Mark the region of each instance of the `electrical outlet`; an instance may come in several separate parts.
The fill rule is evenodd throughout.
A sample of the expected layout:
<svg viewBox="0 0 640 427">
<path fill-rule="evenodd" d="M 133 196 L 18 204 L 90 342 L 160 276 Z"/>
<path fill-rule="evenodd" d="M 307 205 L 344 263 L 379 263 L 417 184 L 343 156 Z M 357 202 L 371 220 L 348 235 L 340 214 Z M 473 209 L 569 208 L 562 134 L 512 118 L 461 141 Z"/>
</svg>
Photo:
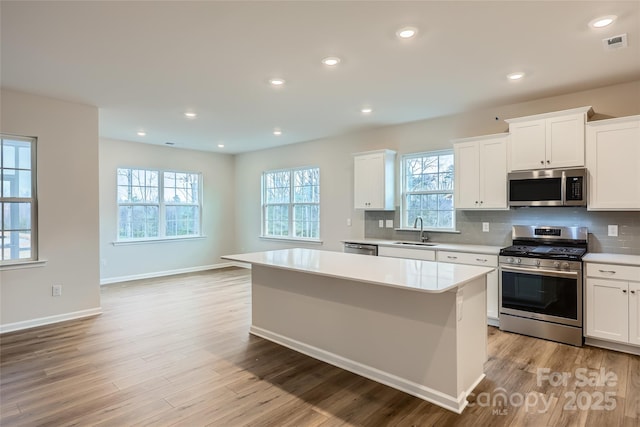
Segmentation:
<svg viewBox="0 0 640 427">
<path fill-rule="evenodd" d="M 53 285 L 52 288 L 52 296 L 56 297 L 61 296 L 62 296 L 62 285 Z"/>
<path fill-rule="evenodd" d="M 619 236 L 618 235 L 618 225 L 608 225 L 608 236 L 615 237 Z"/>
<path fill-rule="evenodd" d="M 352 222 L 351 218 L 347 218 L 347 221 L 346 222 L 348 227 L 352 226 Z"/>
<path fill-rule="evenodd" d="M 102 267 L 106 267 L 107 265 L 107 260 L 106 258 L 102 258 L 101 261 L 101 263 Z"/>
<path fill-rule="evenodd" d="M 382 220 L 379 220 L 379 228 L 384 228 L 384 220 L 380 219 Z"/>
<path fill-rule="evenodd" d="M 488 222 L 483 222 L 482 225 L 482 231 L 484 232 L 488 232 L 490 231 L 490 227 Z"/>
<path fill-rule="evenodd" d="M 394 227 L 393 220 L 386 220 L 386 228 L 392 228 Z"/>
</svg>

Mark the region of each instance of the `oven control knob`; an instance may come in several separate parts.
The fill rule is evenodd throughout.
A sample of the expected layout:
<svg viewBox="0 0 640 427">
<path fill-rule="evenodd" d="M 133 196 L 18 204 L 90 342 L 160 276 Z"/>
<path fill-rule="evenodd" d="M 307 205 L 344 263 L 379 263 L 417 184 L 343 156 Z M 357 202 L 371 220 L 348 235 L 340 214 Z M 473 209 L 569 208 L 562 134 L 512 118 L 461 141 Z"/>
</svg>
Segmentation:
<svg viewBox="0 0 640 427">
<path fill-rule="evenodd" d="M 562 268 L 565 269 L 569 269 L 569 263 L 567 262 L 563 262 L 562 264 Z"/>
<path fill-rule="evenodd" d="M 559 268 L 560 266 L 560 262 L 556 261 L 553 263 L 553 265 L 555 268 Z"/>
<path fill-rule="evenodd" d="M 536 265 L 539 266 L 540 266 L 541 261 L 539 260 L 540 259 L 536 260 Z"/>
<path fill-rule="evenodd" d="M 510 257 L 506 259 L 507 263 L 512 263 L 514 262 L 514 258 Z"/>
<path fill-rule="evenodd" d="M 519 264 L 523 261 L 519 258 L 518 258 L 515 260 L 517 264 Z"/>
</svg>

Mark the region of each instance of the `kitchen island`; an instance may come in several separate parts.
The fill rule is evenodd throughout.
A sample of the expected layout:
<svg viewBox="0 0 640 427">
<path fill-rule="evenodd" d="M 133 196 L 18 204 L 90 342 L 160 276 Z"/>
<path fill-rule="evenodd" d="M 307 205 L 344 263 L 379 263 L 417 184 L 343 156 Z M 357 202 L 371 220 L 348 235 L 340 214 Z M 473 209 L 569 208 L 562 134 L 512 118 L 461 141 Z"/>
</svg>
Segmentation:
<svg viewBox="0 0 640 427">
<path fill-rule="evenodd" d="M 252 318 L 251 333 L 326 362 L 403 391 L 458 413 L 467 405 L 466 397 L 484 377 L 484 364 L 487 358 L 486 345 L 486 276 L 492 268 L 465 265 L 369 256 L 307 249 L 288 249 L 224 256 L 225 259 L 252 264 Z"/>
</svg>

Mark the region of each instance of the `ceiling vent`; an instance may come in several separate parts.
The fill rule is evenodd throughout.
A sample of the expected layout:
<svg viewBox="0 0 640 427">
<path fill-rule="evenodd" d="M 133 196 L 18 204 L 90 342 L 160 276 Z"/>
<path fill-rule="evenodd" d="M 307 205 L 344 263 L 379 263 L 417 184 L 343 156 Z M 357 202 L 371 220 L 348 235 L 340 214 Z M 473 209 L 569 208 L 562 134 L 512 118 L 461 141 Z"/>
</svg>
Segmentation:
<svg viewBox="0 0 640 427">
<path fill-rule="evenodd" d="M 605 50 L 614 50 L 622 48 L 626 48 L 628 46 L 627 41 L 627 33 L 621 35 L 615 36 L 608 38 L 602 40 Z"/>
</svg>

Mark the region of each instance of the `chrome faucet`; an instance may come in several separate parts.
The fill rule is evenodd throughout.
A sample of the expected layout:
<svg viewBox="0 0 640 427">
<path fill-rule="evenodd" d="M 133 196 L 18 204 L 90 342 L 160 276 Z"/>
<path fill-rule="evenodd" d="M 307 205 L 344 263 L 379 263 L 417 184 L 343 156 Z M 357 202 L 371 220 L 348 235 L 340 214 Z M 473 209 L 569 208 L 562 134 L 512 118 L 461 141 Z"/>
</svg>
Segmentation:
<svg viewBox="0 0 640 427">
<path fill-rule="evenodd" d="M 418 219 L 420 222 L 420 241 L 423 242 L 424 242 L 428 241 L 428 237 L 425 233 L 424 229 L 423 228 L 423 221 L 422 217 L 419 216 L 415 219 L 413 227 L 416 228 L 417 228 Z"/>
</svg>

